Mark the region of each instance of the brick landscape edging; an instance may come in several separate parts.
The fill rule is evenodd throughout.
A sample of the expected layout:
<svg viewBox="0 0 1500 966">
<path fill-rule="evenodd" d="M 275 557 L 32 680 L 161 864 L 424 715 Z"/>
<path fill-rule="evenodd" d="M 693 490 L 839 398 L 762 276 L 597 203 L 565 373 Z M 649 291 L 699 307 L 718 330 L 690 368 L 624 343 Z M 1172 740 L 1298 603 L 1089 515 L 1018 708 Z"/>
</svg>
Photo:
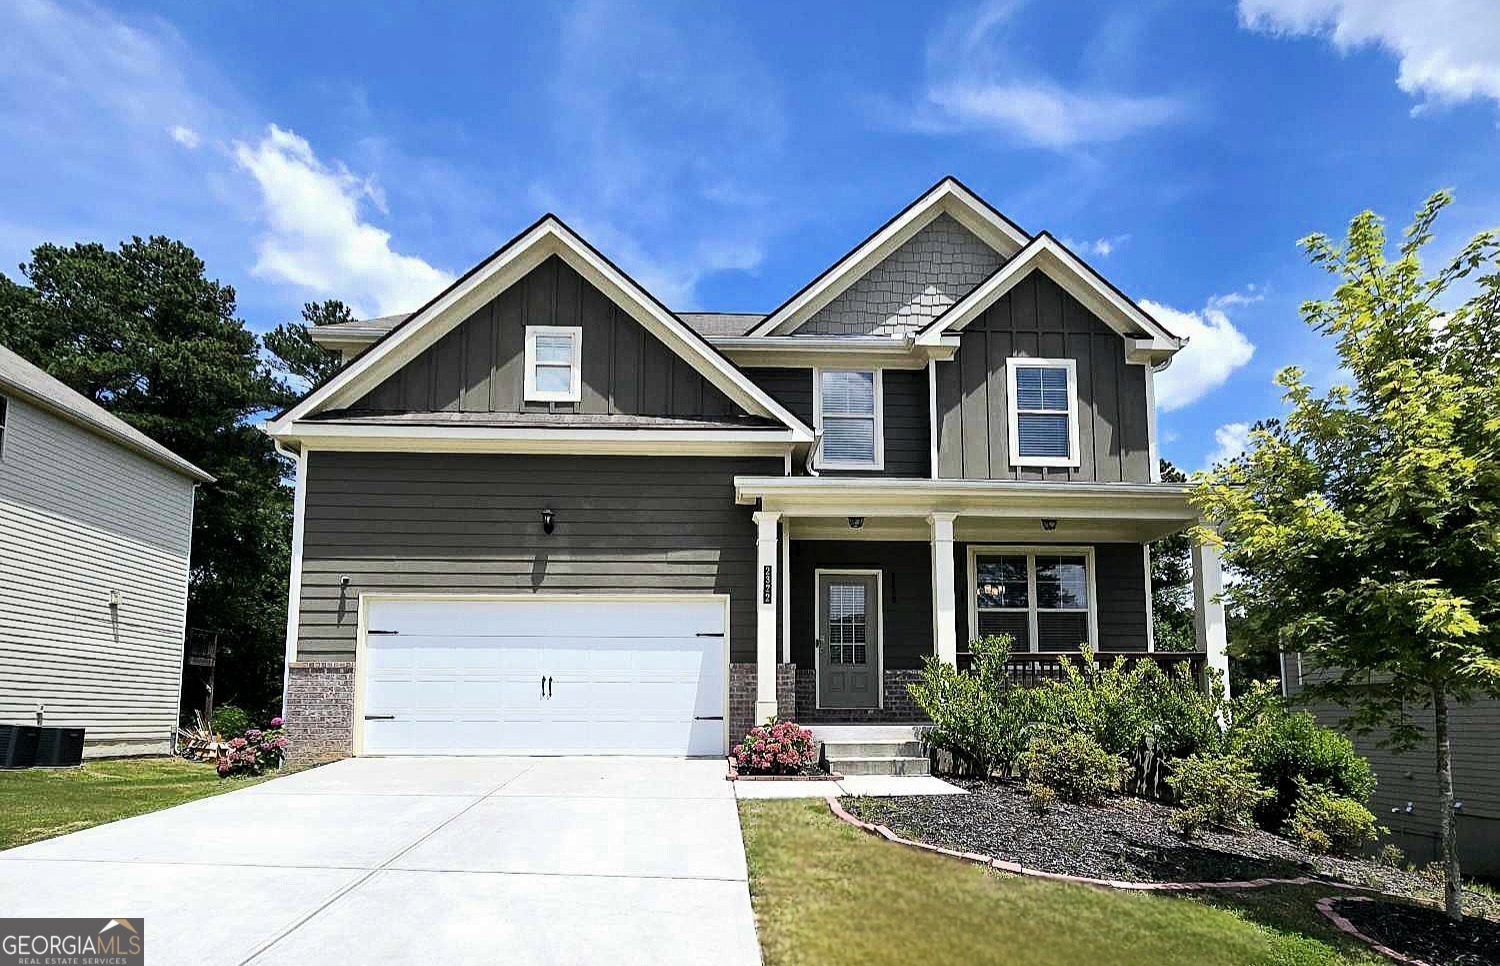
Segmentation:
<svg viewBox="0 0 1500 966">
<path fill-rule="evenodd" d="M 1361 932 L 1345 917 L 1339 914 L 1333 907 L 1334 903 L 1339 901 L 1360 902 L 1372 901 L 1370 897 L 1364 896 L 1347 897 L 1332 896 L 1319 900 L 1316 904 L 1318 911 L 1328 919 L 1340 931 L 1367 945 L 1375 951 L 1396 962 L 1416 966 L 1430 966 L 1425 961 L 1406 956 L 1378 942 Z"/>
<path fill-rule="evenodd" d="M 845 777 L 836 771 L 818 775 L 762 775 L 742 774 L 738 773 L 737 760 L 731 756 L 727 758 L 728 768 L 726 780 L 733 781 L 839 781 Z"/>
<path fill-rule="evenodd" d="M 1316 885 L 1345 890 L 1382 894 L 1376 889 L 1316 877 L 1268 878 L 1234 881 L 1160 883 L 1102 879 L 1058 873 L 1024 867 L 1019 864 L 979 853 L 963 852 L 901 837 L 885 826 L 862 821 L 844 810 L 837 798 L 829 796 L 826 800 L 831 813 L 845 823 L 903 846 L 959 859 L 1014 874 L 1080 885 L 1132 891 L 1173 892 L 1213 890 L 1245 890 L 1280 885 Z"/>
</svg>

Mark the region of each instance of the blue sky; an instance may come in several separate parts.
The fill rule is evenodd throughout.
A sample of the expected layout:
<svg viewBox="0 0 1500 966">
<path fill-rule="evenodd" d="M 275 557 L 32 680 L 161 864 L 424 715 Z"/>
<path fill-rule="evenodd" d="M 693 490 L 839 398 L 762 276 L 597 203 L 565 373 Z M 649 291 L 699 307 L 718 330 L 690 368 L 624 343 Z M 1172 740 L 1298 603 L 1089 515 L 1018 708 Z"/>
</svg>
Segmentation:
<svg viewBox="0 0 1500 966">
<path fill-rule="evenodd" d="M 242 316 L 257 331 L 296 317 L 302 301 L 338 296 L 369 315 L 413 308 L 546 210 L 556 211 L 676 309 L 770 310 L 942 175 L 955 174 L 1031 232 L 1046 229 L 1070 241 L 1108 277 L 1194 339 L 1162 382 L 1164 454 L 1190 470 L 1237 443 L 1249 422 L 1280 411 L 1272 373 L 1295 362 L 1324 382 L 1336 372 L 1328 348 L 1298 320 L 1297 304 L 1330 288 L 1293 245 L 1311 230 L 1338 233 L 1356 211 L 1372 207 L 1398 227 L 1430 191 L 1447 186 L 1459 195 L 1435 248 L 1444 253 L 1500 218 L 1500 5 L 1490 0 L 1310 0 L 929 4 L 684 3 L 450 4 L 80 3 L 61 0 L 3 0 L 0 18 L 0 265 L 10 274 L 34 244 L 165 234 L 187 241 L 239 295 Z"/>
</svg>

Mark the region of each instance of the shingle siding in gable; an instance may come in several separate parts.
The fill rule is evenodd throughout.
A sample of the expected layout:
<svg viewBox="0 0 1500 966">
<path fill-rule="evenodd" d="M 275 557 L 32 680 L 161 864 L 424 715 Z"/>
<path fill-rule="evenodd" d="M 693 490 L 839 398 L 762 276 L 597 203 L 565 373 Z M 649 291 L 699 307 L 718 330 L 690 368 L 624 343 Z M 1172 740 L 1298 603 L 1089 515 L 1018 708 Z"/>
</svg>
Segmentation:
<svg viewBox="0 0 1500 966">
<path fill-rule="evenodd" d="M 744 413 L 691 364 L 670 349 L 555 255 L 492 300 L 356 403 L 350 410 L 392 412 L 566 412 L 688 417 L 739 415 Z M 581 396 L 579 403 L 538 403 L 524 400 L 524 330 L 529 324 L 582 327 Z"/>
<path fill-rule="evenodd" d="M 953 360 L 936 364 L 940 477 L 951 479 L 1009 479 L 1102 482 L 1150 482 L 1150 467 L 1145 366 L 1126 364 L 1124 339 L 1043 273 L 1033 272 L 960 332 L 960 347 Z M 1081 459 L 1079 467 L 1015 467 L 1010 464 L 1006 359 L 1011 357 L 1075 359 L 1079 399 L 1079 442 Z"/>
<path fill-rule="evenodd" d="M 797 335 L 901 335 L 920 329 L 973 289 L 1002 264 L 1001 256 L 946 213 L 940 215 L 796 330 Z"/>
</svg>

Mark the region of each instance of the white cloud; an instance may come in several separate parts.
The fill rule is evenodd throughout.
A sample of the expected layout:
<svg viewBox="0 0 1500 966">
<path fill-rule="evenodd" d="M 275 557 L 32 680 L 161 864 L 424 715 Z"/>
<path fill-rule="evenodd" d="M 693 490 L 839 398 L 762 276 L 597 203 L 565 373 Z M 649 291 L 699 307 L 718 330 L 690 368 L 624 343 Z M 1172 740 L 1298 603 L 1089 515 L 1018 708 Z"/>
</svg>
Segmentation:
<svg viewBox="0 0 1500 966">
<path fill-rule="evenodd" d="M 1399 62 L 1397 84 L 1405 93 L 1434 102 L 1454 102 L 1483 97 L 1500 102 L 1500 11 L 1493 0 L 1239 0 L 1239 20 L 1244 27 L 1270 33 L 1324 37 L 1342 52 L 1373 44 L 1395 55 Z"/>
<path fill-rule="evenodd" d="M 372 179 L 357 177 L 341 165 L 330 166 L 318 160 L 309 142 L 294 133 L 271 124 L 258 144 L 234 143 L 234 158 L 259 186 L 268 232 L 257 242 L 256 276 L 295 285 L 318 295 L 343 299 L 358 312 L 384 314 L 408 311 L 430 299 L 451 281 L 452 276 L 419 258 L 392 251 L 389 233 L 365 220 L 360 209 L 366 202 L 383 211 L 384 198 Z"/>
<path fill-rule="evenodd" d="M 1175 355 L 1170 366 L 1155 377 L 1156 402 L 1160 412 L 1170 412 L 1190 405 L 1224 384 L 1234 372 L 1248 363 L 1256 348 L 1233 323 L 1223 309 L 1212 301 L 1199 312 L 1186 312 L 1143 299 L 1142 307 L 1175 334 L 1188 339 L 1188 345 Z"/>
<path fill-rule="evenodd" d="M 1251 425 L 1246 422 L 1236 422 L 1223 425 L 1217 428 L 1214 433 L 1216 448 L 1208 454 L 1205 462 L 1207 467 L 1228 461 L 1242 454 L 1249 448 Z"/>
<path fill-rule="evenodd" d="M 169 135 L 173 141 L 190 150 L 196 150 L 201 145 L 201 136 L 192 128 L 182 125 L 175 125 L 169 129 Z"/>
<path fill-rule="evenodd" d="M 1107 258 L 1132 238 L 1128 233 L 1114 236 L 1098 238 L 1092 241 L 1063 238 L 1063 244 L 1069 249 L 1077 253 Z"/>
<path fill-rule="evenodd" d="M 1025 3 L 1021 0 L 993 0 L 974 10 L 966 10 L 948 20 L 929 40 L 927 56 L 927 84 L 921 101 L 908 119 L 911 129 L 925 133 L 991 132 L 1027 145 L 1057 150 L 1085 144 L 1114 142 L 1136 133 L 1177 121 L 1191 109 L 1188 99 L 1180 95 L 1129 93 L 1096 85 L 1071 87 L 1029 68 L 1017 55 L 1022 48 L 1010 35 L 1009 25 Z"/>
</svg>

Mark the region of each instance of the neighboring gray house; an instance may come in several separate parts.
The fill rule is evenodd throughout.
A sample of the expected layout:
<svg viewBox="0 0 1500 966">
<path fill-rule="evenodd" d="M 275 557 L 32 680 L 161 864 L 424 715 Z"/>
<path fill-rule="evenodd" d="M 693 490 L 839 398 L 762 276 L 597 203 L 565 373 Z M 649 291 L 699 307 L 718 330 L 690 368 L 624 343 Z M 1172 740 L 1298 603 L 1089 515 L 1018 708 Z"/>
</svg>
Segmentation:
<svg viewBox="0 0 1500 966">
<path fill-rule="evenodd" d="M 554 752 L 720 755 L 754 722 L 777 714 L 811 724 L 915 721 L 907 689 L 926 656 L 963 663 L 972 637 L 1007 630 L 1020 641 L 1017 674 L 1048 674 L 1084 641 L 1102 652 L 1226 667 L 1218 553 L 1207 547 L 1195 555 L 1199 653 L 1154 656 L 1147 544 L 1195 522 L 1183 486 L 1158 480 L 1153 380 L 1184 343 L 1050 236 L 1027 234 L 952 178 L 945 178 L 769 315 L 673 312 L 551 214 L 541 219 L 411 315 L 316 328 L 314 340 L 345 353 L 346 367 L 267 425 L 267 432 L 298 459 L 287 648 L 289 724 L 301 755 Z"/>
<path fill-rule="evenodd" d="M 87 756 L 169 753 L 177 727 L 195 485 L 213 478 L 4 347 L 0 347 L 0 723 L 84 727 Z"/>
<path fill-rule="evenodd" d="M 1449 710 L 1459 849 L 1465 873 L 1500 877 L 1500 700 L 1480 699 L 1466 705 L 1454 704 Z M 1435 752 L 1431 739 L 1433 718 L 1430 710 L 1413 712 L 1427 739 L 1409 752 L 1397 753 L 1379 746 L 1378 735 L 1351 737 L 1359 753 L 1369 759 L 1379 781 L 1370 805 L 1378 821 L 1391 829 L 1393 839 L 1414 862 L 1425 863 L 1439 859 L 1440 809 Z M 1299 654 L 1283 658 L 1284 690 L 1290 697 L 1300 693 L 1304 674 Z M 1322 724 L 1337 728 L 1348 712 L 1334 705 L 1318 703 L 1308 707 Z"/>
</svg>

